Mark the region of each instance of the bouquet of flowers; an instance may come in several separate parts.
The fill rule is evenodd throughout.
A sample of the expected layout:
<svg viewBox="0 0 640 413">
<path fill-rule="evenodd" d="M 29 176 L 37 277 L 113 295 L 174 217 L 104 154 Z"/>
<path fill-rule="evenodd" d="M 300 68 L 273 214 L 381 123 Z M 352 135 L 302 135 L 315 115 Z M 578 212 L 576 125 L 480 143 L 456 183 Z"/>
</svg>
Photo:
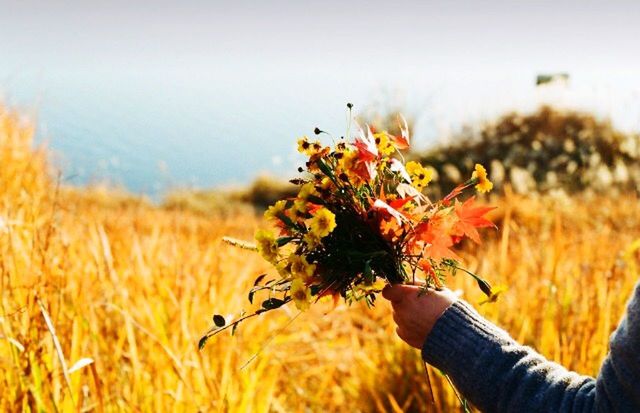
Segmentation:
<svg viewBox="0 0 640 413">
<path fill-rule="evenodd" d="M 474 189 L 484 194 L 493 188 L 484 167 L 477 163 L 471 177 L 442 199 L 435 201 L 424 195 L 423 191 L 434 177 L 434 170 L 415 161 L 405 162 L 401 151 L 408 149 L 410 144 L 406 119 L 399 117 L 401 134 L 397 135 L 354 124 L 355 138 L 351 139 L 349 132 L 329 146 L 305 136 L 298 140 L 298 150 L 309 158 L 305 168 L 299 168 L 300 178 L 291 181 L 301 188 L 295 197 L 278 201 L 265 212 L 265 218 L 273 224 L 275 231 L 257 230 L 254 245 L 230 238 L 224 240 L 238 247 L 255 250 L 277 270 L 278 278 L 267 280 L 266 274 L 259 275 L 247 296 L 252 304 L 256 294 L 265 294 L 260 309 L 250 314 L 244 314 L 229 325 L 220 314 L 213 317 L 215 325 L 200 341 L 200 349 L 209 337 L 230 327 L 234 330 L 240 322 L 291 302 L 302 312 L 322 297 L 342 298 L 348 302 L 363 300 L 369 305 L 373 305 L 378 292 L 387 284 L 412 282 L 420 272 L 425 281 L 423 289 L 443 287 L 446 277 L 461 270 L 474 278 L 483 292 L 490 297 L 494 294 L 486 281 L 461 267 L 453 247 L 466 237 L 480 243 L 478 228 L 495 226 L 484 216 L 494 208 L 476 205 L 473 196 L 462 202 L 458 199 L 465 191 Z M 330 135 L 316 128 L 315 135 Z"/>
</svg>

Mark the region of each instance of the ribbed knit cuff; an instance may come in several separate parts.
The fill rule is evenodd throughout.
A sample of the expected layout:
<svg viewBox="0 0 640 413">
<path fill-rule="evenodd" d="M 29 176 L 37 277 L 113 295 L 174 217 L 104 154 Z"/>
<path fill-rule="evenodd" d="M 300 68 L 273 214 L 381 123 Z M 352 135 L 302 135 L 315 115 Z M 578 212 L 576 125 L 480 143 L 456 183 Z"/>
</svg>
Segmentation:
<svg viewBox="0 0 640 413">
<path fill-rule="evenodd" d="M 449 374 L 462 374 L 473 366 L 479 355 L 486 351 L 490 351 L 503 345 L 513 343 L 513 341 L 505 331 L 500 329 L 477 313 L 471 306 L 462 300 L 458 300 L 447 309 L 440 317 L 424 343 L 422 350 L 422 356 L 425 361 L 435 367 L 440 369 Z"/>
</svg>

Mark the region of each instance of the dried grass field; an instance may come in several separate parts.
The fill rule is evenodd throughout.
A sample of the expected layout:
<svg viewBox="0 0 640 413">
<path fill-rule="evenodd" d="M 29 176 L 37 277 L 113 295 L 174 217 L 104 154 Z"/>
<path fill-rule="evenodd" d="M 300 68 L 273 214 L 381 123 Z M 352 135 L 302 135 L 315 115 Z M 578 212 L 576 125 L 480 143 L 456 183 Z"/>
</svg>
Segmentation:
<svg viewBox="0 0 640 413">
<path fill-rule="evenodd" d="M 136 198 L 99 190 L 60 187 L 48 164 L 46 149 L 32 149 L 33 130 L 14 113 L 0 107 L 0 411 L 288 412 L 455 411 L 459 405 L 443 377 L 434 369 L 428 370 L 436 406 L 432 402 L 424 367 L 418 353 L 396 338 L 388 304 L 382 301 L 372 310 L 359 306 L 320 304 L 298 317 L 293 305 L 242 324 L 235 335 L 216 335 L 201 352 L 196 348 L 200 335 L 212 324 L 211 316 L 226 309 L 249 309 L 246 293 L 257 275 L 270 269 L 256 254 L 222 244 L 222 235 L 249 239 L 262 220 L 247 211 L 222 215 L 163 209 Z M 465 265 L 494 283 L 510 286 L 497 302 L 475 307 L 522 342 L 532 346 L 548 357 L 584 374 L 595 374 L 607 350 L 607 340 L 624 310 L 624 304 L 639 276 L 635 240 L 640 238 L 639 201 L 634 196 L 559 198 L 509 195 L 488 200 L 499 207 L 493 217 L 499 226 L 480 247 L 466 245 L 462 253 Z M 450 281 L 450 287 L 462 290 L 467 301 L 477 304 L 483 296 L 471 279 L 459 276 Z"/>
</svg>

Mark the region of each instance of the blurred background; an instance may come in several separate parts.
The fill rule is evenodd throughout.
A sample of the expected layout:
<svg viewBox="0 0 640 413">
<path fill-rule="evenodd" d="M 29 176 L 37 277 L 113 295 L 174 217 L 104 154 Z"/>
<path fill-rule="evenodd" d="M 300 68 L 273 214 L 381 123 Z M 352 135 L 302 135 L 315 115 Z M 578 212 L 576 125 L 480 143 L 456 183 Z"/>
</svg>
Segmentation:
<svg viewBox="0 0 640 413">
<path fill-rule="evenodd" d="M 448 140 L 464 125 L 487 121 L 509 110 L 531 111 L 543 103 L 585 110 L 610 119 L 622 130 L 637 130 L 640 122 L 640 56 L 637 52 L 639 3 L 631 1 L 543 1 L 515 3 L 496 1 L 305 2 L 283 1 L 255 2 L 231 1 L 139 2 L 3 1 L 0 19 L 0 97 L 33 117 L 38 126 L 37 141 L 47 141 L 63 171 L 63 181 L 74 184 L 108 182 L 155 198 L 174 187 L 211 187 L 249 183 L 260 172 L 289 177 L 296 166 L 295 139 L 318 126 L 339 136 L 346 130 L 346 102 L 354 102 L 356 113 L 400 111 L 415 121 L 415 146 L 422 149 Z M 568 74 L 567 79 L 536 87 L 536 78 L 542 74 Z"/>
<path fill-rule="evenodd" d="M 296 189 L 287 183 L 303 160 L 296 152 L 296 139 L 319 128 L 336 136 L 345 134 L 349 118 L 346 102 L 353 103 L 356 119 L 393 132 L 399 112 L 408 119 L 414 147 L 406 156 L 432 166 L 438 174 L 426 190 L 437 198 L 470 175 L 475 162 L 485 164 L 496 189 L 480 201 L 497 207 L 490 215 L 499 230 L 483 232 L 483 245 L 463 244 L 458 252 L 465 268 L 506 289 L 496 302 L 481 304 L 483 296 L 471 278 L 451 277 L 446 284 L 518 340 L 578 373 L 596 376 L 628 297 L 640 276 L 640 224 L 638 194 L 640 187 L 640 2 L 634 1 L 270 1 L 0 1 L 0 411 L 287 412 L 396 412 L 457 411 L 461 404 L 441 373 L 423 364 L 419 352 L 397 339 L 388 303 L 374 306 L 318 303 L 302 315 L 287 306 L 243 324 L 234 335 L 217 334 L 198 352 L 197 341 L 211 326 L 213 313 L 229 320 L 256 309 L 245 297 L 258 274 L 278 275 L 258 255 L 222 243 L 224 235 L 250 241 L 257 228 L 267 227 L 261 215 L 266 206 Z"/>
</svg>

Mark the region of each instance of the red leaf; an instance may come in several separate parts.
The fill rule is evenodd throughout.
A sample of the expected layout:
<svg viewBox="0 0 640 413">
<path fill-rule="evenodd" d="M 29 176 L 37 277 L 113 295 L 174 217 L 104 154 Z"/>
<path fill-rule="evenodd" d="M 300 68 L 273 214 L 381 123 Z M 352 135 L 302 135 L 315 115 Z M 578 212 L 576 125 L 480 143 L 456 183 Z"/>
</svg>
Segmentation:
<svg viewBox="0 0 640 413">
<path fill-rule="evenodd" d="M 373 134 L 369 126 L 366 124 L 367 131 L 366 135 L 362 129 L 359 130 L 359 133 L 355 140 L 355 145 L 358 151 L 358 160 L 365 162 L 369 162 L 373 161 L 377 159 L 379 154 L 377 148 Z"/>
<path fill-rule="evenodd" d="M 402 225 L 402 220 L 406 218 L 398 211 L 383 201 L 379 199 L 377 199 L 372 206 L 372 210 L 378 211 L 382 213 L 387 216 L 393 217 L 396 221 L 399 226 Z"/>
<path fill-rule="evenodd" d="M 418 262 L 418 264 L 421 268 L 427 277 L 432 280 L 437 287 L 441 287 L 443 286 L 433 268 L 430 261 L 425 259 L 423 259 Z"/>
<path fill-rule="evenodd" d="M 401 114 L 400 117 L 403 123 L 399 125 L 401 130 L 401 136 L 396 136 L 389 134 L 392 141 L 397 148 L 401 150 L 406 149 L 410 146 L 409 138 L 409 134 L 407 122 L 405 118 Z"/>
<path fill-rule="evenodd" d="M 491 221 L 484 217 L 487 213 L 496 208 L 494 207 L 480 206 L 478 207 L 474 206 L 475 198 L 473 196 L 463 203 L 456 202 L 455 207 L 455 211 L 458 219 L 453 228 L 453 234 L 461 236 L 465 235 L 477 243 L 480 244 L 480 237 L 477 228 L 488 227 L 496 227 Z"/>
<path fill-rule="evenodd" d="M 407 203 L 415 198 L 413 195 L 409 197 L 397 199 L 389 203 L 389 205 L 393 208 L 397 210 L 401 208 Z"/>
<path fill-rule="evenodd" d="M 307 205 L 307 209 L 310 214 L 313 215 L 320 209 L 323 208 L 322 205 L 318 205 L 313 203 L 308 203 Z"/>
<path fill-rule="evenodd" d="M 366 182 L 371 182 L 376 179 L 377 174 L 376 165 L 374 161 L 366 161 L 356 160 L 356 164 L 354 166 L 352 170 L 359 178 Z"/>
<path fill-rule="evenodd" d="M 459 195 L 462 191 L 468 187 L 468 185 L 462 184 L 461 184 L 456 187 L 444 198 L 443 197 L 442 203 L 445 205 L 449 205 L 449 202 L 454 198 Z"/>
</svg>

